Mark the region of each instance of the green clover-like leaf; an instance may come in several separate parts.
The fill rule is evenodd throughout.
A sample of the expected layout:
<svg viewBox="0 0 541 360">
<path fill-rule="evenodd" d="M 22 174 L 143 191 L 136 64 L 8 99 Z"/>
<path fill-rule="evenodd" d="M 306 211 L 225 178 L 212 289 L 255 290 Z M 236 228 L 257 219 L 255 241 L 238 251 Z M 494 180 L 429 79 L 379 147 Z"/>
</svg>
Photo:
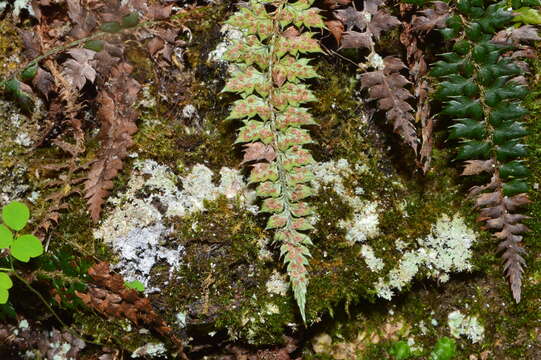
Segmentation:
<svg viewBox="0 0 541 360">
<path fill-rule="evenodd" d="M 18 231 L 22 229 L 27 223 L 30 217 L 30 212 L 27 206 L 23 203 L 17 201 L 13 201 L 5 206 L 2 210 L 2 216 L 4 223 L 12 229 Z"/>
<path fill-rule="evenodd" d="M 0 248 L 9 248 L 11 245 L 13 241 L 13 235 L 11 231 L 5 226 L 4 225 L 0 225 Z"/>
<path fill-rule="evenodd" d="M 514 11 L 516 15 L 513 19 L 514 22 L 519 22 L 525 24 L 529 24 L 536 25 L 541 24 L 541 14 L 537 9 L 533 9 L 528 7 L 524 7 Z"/>
<path fill-rule="evenodd" d="M 40 240 L 36 236 L 29 234 L 18 236 L 13 242 L 11 249 L 11 253 L 13 257 L 20 261 L 25 262 L 29 262 L 30 258 L 37 257 L 43 254 L 43 247 Z"/>
<path fill-rule="evenodd" d="M 9 297 L 9 293 L 8 290 L 1 288 L 0 289 L 0 304 L 6 304 Z"/>
<path fill-rule="evenodd" d="M 132 281 L 126 282 L 124 284 L 127 288 L 136 290 L 140 292 L 142 292 L 145 290 L 145 286 L 144 285 L 141 281 L 137 280 Z"/>
<path fill-rule="evenodd" d="M 0 289 L 6 289 L 6 290 L 10 289 L 13 285 L 11 278 L 10 279 L 9 275 L 4 272 L 0 272 Z"/>
</svg>

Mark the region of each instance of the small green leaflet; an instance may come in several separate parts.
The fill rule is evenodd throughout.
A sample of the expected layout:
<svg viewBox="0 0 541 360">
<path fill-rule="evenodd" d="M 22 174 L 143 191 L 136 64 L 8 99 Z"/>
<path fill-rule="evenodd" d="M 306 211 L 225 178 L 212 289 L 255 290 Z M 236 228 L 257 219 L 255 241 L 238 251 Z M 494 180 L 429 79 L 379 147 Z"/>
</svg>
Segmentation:
<svg viewBox="0 0 541 360">
<path fill-rule="evenodd" d="M 289 37 L 279 37 L 277 43 L 275 51 L 277 56 L 281 57 L 287 53 L 289 53 L 295 56 L 299 53 L 309 53 L 322 52 L 322 51 L 317 40 L 312 38 L 313 33 L 307 33 L 303 33 L 297 36 Z"/>
<path fill-rule="evenodd" d="M 11 245 L 13 241 L 13 235 L 11 231 L 5 226 L 4 225 L 0 225 L 0 248 L 9 248 Z"/>
<path fill-rule="evenodd" d="M 9 296 L 9 294 L 8 290 L 4 289 L 5 288 L 0 288 L 0 304 L 6 304 Z"/>
<path fill-rule="evenodd" d="M 11 253 L 13 257 L 20 261 L 25 262 L 29 262 L 30 258 L 37 257 L 43 254 L 43 247 L 40 240 L 33 235 L 27 234 L 17 237 L 13 242 L 11 249 Z"/>
<path fill-rule="evenodd" d="M 515 16 L 513 19 L 514 22 L 519 22 L 524 24 L 528 24 L 535 25 L 541 24 L 541 14 L 538 10 L 527 7 L 524 7 L 517 10 L 514 10 Z"/>
<path fill-rule="evenodd" d="M 249 34 L 258 35 L 261 40 L 264 40 L 272 34 L 273 30 L 273 24 L 272 20 L 266 11 L 264 5 L 260 4 L 255 1 L 250 1 L 250 8 L 241 8 L 240 11 L 232 15 L 225 23 L 244 30 Z"/>
<path fill-rule="evenodd" d="M 247 67 L 234 72 L 231 78 L 226 84 L 222 91 L 225 92 L 237 92 L 246 96 L 251 94 L 255 91 L 264 96 L 268 94 L 271 86 L 268 81 L 267 77 L 252 66 Z"/>
<path fill-rule="evenodd" d="M 134 281 L 125 282 L 124 284 L 127 288 L 136 290 L 140 292 L 143 292 L 145 289 L 144 284 L 138 280 L 134 280 Z"/>
<path fill-rule="evenodd" d="M 322 19 L 320 15 L 319 16 L 320 9 L 315 8 L 307 9 L 311 6 L 305 1 L 298 1 L 294 3 L 287 3 L 284 8 L 284 11 L 281 12 L 278 17 L 278 22 L 279 20 L 281 26 L 285 26 L 292 23 L 299 28 L 302 24 L 307 27 L 322 28 L 325 26 Z"/>
<path fill-rule="evenodd" d="M 288 82 L 274 92 L 270 100 L 273 105 L 281 111 L 285 110 L 288 105 L 298 106 L 302 103 L 308 102 L 312 102 L 317 100 L 310 89 L 304 84 L 294 84 Z"/>
<path fill-rule="evenodd" d="M 13 284 L 11 279 L 8 274 L 4 272 L 0 272 L 0 304 L 5 304 L 7 301 L 9 296 L 8 289 L 10 289 L 11 288 Z"/>
<path fill-rule="evenodd" d="M 17 201 L 13 201 L 2 208 L 2 216 L 4 223 L 12 229 L 18 231 L 22 229 L 27 223 L 30 217 L 30 212 L 27 206 L 23 203 Z"/>
<path fill-rule="evenodd" d="M 269 105 L 261 98 L 255 95 L 250 95 L 244 99 L 236 100 L 234 104 L 230 114 L 227 119 L 234 119 L 249 118 L 253 117 L 257 115 L 263 120 L 268 120 L 271 115 L 271 110 Z"/>
<path fill-rule="evenodd" d="M 224 59 L 233 62 L 238 62 L 242 61 L 248 65 L 257 64 L 261 70 L 267 69 L 268 65 L 269 50 L 268 46 L 263 44 L 256 36 L 250 35 L 243 39 L 234 43 L 224 54 Z"/>
<path fill-rule="evenodd" d="M 0 272 L 0 288 L 5 289 L 10 289 L 13 285 L 11 278 L 4 272 Z"/>
<path fill-rule="evenodd" d="M 314 67 L 308 64 L 311 59 L 304 58 L 296 59 L 291 56 L 284 56 L 278 63 L 273 70 L 281 74 L 290 82 L 297 83 L 301 79 L 316 78 L 320 77 L 314 69 Z"/>
</svg>

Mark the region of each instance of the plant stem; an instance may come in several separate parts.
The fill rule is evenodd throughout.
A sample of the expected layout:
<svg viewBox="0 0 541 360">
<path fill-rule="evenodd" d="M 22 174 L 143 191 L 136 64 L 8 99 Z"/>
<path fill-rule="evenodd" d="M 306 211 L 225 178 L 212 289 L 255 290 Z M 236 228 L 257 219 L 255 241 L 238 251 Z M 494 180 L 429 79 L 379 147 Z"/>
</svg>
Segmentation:
<svg viewBox="0 0 541 360">
<path fill-rule="evenodd" d="M 34 64 L 38 64 L 42 60 L 48 57 L 59 53 L 71 48 L 77 46 L 86 42 L 112 33 L 101 31 L 98 32 L 93 34 L 87 37 L 73 41 L 63 45 L 53 48 L 41 55 L 35 58 L 29 62 L 25 68 Z M 134 29 L 145 26 L 152 25 L 160 21 L 154 21 L 150 21 L 142 22 L 129 29 Z"/>
<path fill-rule="evenodd" d="M 39 291 L 38 291 L 33 287 L 22 277 L 15 271 L 13 271 L 14 276 L 19 280 L 25 284 L 28 289 L 38 296 L 38 297 L 45 305 L 48 309 L 62 326 L 66 328 L 68 328 L 68 327 L 54 310 L 51 306 L 41 294 Z"/>
</svg>

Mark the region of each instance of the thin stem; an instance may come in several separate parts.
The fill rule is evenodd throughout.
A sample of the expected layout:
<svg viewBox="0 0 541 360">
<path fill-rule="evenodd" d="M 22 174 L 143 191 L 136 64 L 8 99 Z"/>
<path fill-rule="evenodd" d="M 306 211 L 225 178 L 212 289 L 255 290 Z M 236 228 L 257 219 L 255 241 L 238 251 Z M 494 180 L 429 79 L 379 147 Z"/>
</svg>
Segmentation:
<svg viewBox="0 0 541 360">
<path fill-rule="evenodd" d="M 73 41 L 63 45 L 53 48 L 41 55 L 35 58 L 29 62 L 25 68 L 32 65 L 37 64 L 42 60 L 48 57 L 59 53 L 71 48 L 77 46 L 86 42 L 112 33 L 101 31 L 98 32 L 93 34 L 87 37 Z M 161 21 L 151 21 L 142 22 L 129 29 L 135 29 L 141 27 L 153 25 Z"/>
<path fill-rule="evenodd" d="M 28 288 L 31 291 L 45 304 L 48 309 L 62 326 L 66 328 L 69 328 L 63 321 L 46 300 L 41 294 L 39 291 L 38 291 L 33 287 L 22 277 L 15 271 L 13 271 L 14 276 L 19 280 L 25 284 Z"/>
<path fill-rule="evenodd" d="M 26 287 L 38 297 L 53 315 L 56 319 L 72 336 L 83 339 L 85 342 L 90 343 L 97 345 L 102 345 L 104 344 L 91 340 L 85 339 L 83 335 L 77 332 L 67 325 L 54 310 L 52 307 L 42 295 L 42 294 L 33 287 L 22 277 L 13 269 L 12 273 L 16 278 L 26 285 Z"/>
</svg>

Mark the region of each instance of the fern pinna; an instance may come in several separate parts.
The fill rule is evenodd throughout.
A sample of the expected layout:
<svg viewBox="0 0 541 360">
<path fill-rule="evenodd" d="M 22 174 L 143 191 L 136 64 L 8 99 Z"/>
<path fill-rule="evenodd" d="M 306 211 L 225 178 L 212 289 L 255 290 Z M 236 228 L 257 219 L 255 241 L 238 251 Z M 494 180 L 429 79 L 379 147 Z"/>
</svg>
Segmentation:
<svg viewBox="0 0 541 360">
<path fill-rule="evenodd" d="M 481 209 L 478 221 L 485 221 L 485 228 L 495 230 L 495 237 L 500 240 L 499 251 L 503 252 L 504 271 L 510 283 L 514 299 L 519 303 L 521 294 L 521 282 L 525 251 L 522 246 L 522 234 L 529 230 L 521 221 L 527 217 L 516 212 L 518 208 L 530 202 L 527 194 L 528 186 L 526 179 L 530 172 L 520 158 L 526 156 L 526 148 L 520 139 L 526 135 L 526 130 L 520 120 L 526 112 L 519 102 L 527 92 L 526 86 L 521 85 L 520 68 L 513 63 L 511 58 L 501 56 L 512 47 L 491 41 L 498 30 L 510 25 L 513 14 L 506 10 L 503 3 L 487 5 L 481 0 L 460 0 L 456 6 L 461 14 L 450 17 L 447 21 L 447 28 L 440 30 L 445 39 L 454 41 L 453 51 L 440 55 L 445 59 L 436 63 L 430 74 L 443 79 L 435 96 L 446 103 L 442 113 L 453 118 L 455 123 L 450 127 L 450 138 L 462 140 L 456 159 L 466 161 L 463 175 L 479 175 L 486 172 L 491 177 L 487 184 L 471 188 L 470 193 L 476 200 L 476 206 Z"/>
<path fill-rule="evenodd" d="M 242 163 L 253 162 L 249 182 L 258 184 L 256 194 L 263 199 L 261 212 L 272 214 L 268 220 L 267 229 L 275 229 L 274 241 L 281 245 L 280 250 L 285 262 L 295 298 L 304 322 L 308 275 L 307 266 L 310 253 L 307 247 L 312 244 L 310 237 L 303 232 L 313 229 L 309 217 L 315 212 L 304 200 L 314 193 L 309 183 L 313 176 L 309 166 L 315 161 L 303 145 L 313 142 L 308 132 L 303 126 L 316 124 L 303 104 L 317 99 L 301 80 L 319 76 L 303 54 L 321 52 L 320 48 L 312 33 L 303 31 L 307 27 L 320 28 L 324 26 L 318 9 L 311 7 L 313 0 L 301 0 L 291 3 L 286 0 L 251 0 L 241 5 L 240 10 L 228 19 L 228 24 L 242 31 L 243 37 L 234 43 L 225 55 L 226 59 L 235 63 L 232 74 L 223 91 L 239 93 L 242 98 L 234 102 L 229 119 L 242 119 L 243 123 L 236 142 L 245 144 L 245 155 Z"/>
</svg>

